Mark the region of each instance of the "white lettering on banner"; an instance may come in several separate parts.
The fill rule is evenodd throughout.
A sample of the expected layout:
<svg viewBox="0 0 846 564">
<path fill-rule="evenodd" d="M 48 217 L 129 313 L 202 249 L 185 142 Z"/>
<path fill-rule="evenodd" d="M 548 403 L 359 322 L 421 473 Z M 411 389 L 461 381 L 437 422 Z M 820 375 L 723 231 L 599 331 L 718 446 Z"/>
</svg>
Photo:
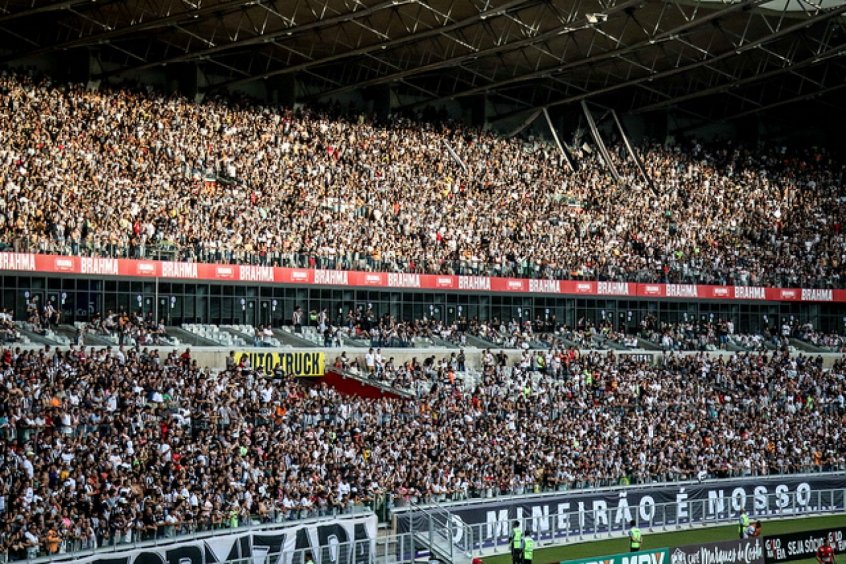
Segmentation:
<svg viewBox="0 0 846 564">
<path fill-rule="evenodd" d="M 20 270 L 35 271 L 35 258 L 34 254 L 28 253 L 0 253 L 0 270 Z"/>
<path fill-rule="evenodd" d="M 529 279 L 529 292 L 546 293 L 560 293 L 560 282 L 557 280 L 545 280 Z"/>
<path fill-rule="evenodd" d="M 329 519 L 311 523 L 274 526 L 257 530 L 207 536 L 201 539 L 184 538 L 176 540 L 174 544 L 136 548 L 117 546 L 107 553 L 97 553 L 72 559 L 78 564 L 90 564 L 146 562 L 224 562 L 232 554 L 238 554 L 241 562 L 290 562 L 296 550 L 301 554 L 307 549 L 326 556 L 324 562 L 329 562 L 332 551 L 336 550 L 336 557 L 332 562 L 363 561 L 368 562 L 375 558 L 376 520 L 375 514 L 360 518 Z M 274 553 L 280 553 L 284 556 L 276 560 Z M 307 539 L 304 546 L 297 539 Z"/>
<path fill-rule="evenodd" d="M 713 543 L 695 547 L 684 547 L 675 549 L 671 557 L 671 564 L 750 564 L 754 562 L 762 562 L 764 558 L 764 551 L 763 544 L 760 538 L 732 542 Z"/>
<path fill-rule="evenodd" d="M 306 271 L 296 270 L 291 273 L 291 279 L 295 281 L 308 281 L 308 272 Z"/>
<path fill-rule="evenodd" d="M 82 274 L 111 275 L 119 275 L 119 270 L 117 259 L 109 258 L 98 258 L 80 257 L 80 270 Z"/>
<path fill-rule="evenodd" d="M 597 293 L 605 295 L 613 294 L 616 295 L 630 295 L 629 284 L 625 282 L 597 282 Z"/>
<path fill-rule="evenodd" d="M 68 272 L 74 270 L 74 262 L 72 258 L 64 257 L 57 257 L 54 262 L 55 268 L 60 271 Z"/>
<path fill-rule="evenodd" d="M 453 283 L 451 278 L 447 277 L 438 277 L 436 281 L 437 286 L 440 287 L 452 287 Z"/>
<path fill-rule="evenodd" d="M 614 523 L 619 526 L 625 528 L 633 518 L 627 499 L 627 493 L 622 491 L 619 495 L 619 499 Z"/>
<path fill-rule="evenodd" d="M 660 286 L 656 285 L 645 285 L 644 290 L 644 292 L 648 295 L 660 295 L 661 291 Z"/>
<path fill-rule="evenodd" d="M 684 488 L 681 488 L 679 493 L 676 496 L 676 503 L 677 507 L 676 512 L 677 521 L 681 522 L 684 520 L 689 518 L 688 505 L 687 499 L 689 498 L 688 494 L 684 492 Z"/>
<path fill-rule="evenodd" d="M 365 283 L 369 285 L 379 285 L 383 282 L 380 274 L 365 274 Z"/>
<path fill-rule="evenodd" d="M 736 299 L 744 299 L 765 300 L 766 298 L 765 288 L 761 287 L 735 286 L 734 289 Z"/>
<path fill-rule="evenodd" d="M 241 281 L 262 282 L 274 282 L 273 267 L 266 266 L 243 265 L 239 267 L 239 277 Z"/>
<path fill-rule="evenodd" d="M 663 564 L 665 554 L 662 552 L 654 552 L 652 553 L 637 554 L 632 556 L 623 556 L 621 559 L 621 564 Z"/>
<path fill-rule="evenodd" d="M 326 270 L 314 270 L 314 283 L 324 285 L 348 285 L 348 274 L 346 271 Z"/>
<path fill-rule="evenodd" d="M 516 290 L 522 290 L 523 288 L 523 281 L 519 280 L 508 280 L 507 285 L 509 289 Z"/>
<path fill-rule="evenodd" d="M 175 262 L 168 262 L 162 262 L 162 277 L 167 278 L 192 278 L 196 279 L 198 276 L 198 269 L 196 263 Z"/>
<path fill-rule="evenodd" d="M 727 297 L 729 294 L 729 289 L 726 287 L 720 286 L 718 286 L 713 288 L 713 295 L 716 297 Z"/>
<path fill-rule="evenodd" d="M 155 264 L 150 262 L 138 262 L 137 265 L 137 273 L 141 275 L 154 275 L 156 271 Z"/>
<path fill-rule="evenodd" d="M 782 289 L 780 291 L 780 295 L 782 299 L 794 299 L 797 297 L 796 290 Z"/>
<path fill-rule="evenodd" d="M 726 512 L 724 490 L 708 491 L 708 514 L 714 516 L 721 516 Z"/>
<path fill-rule="evenodd" d="M 398 287 L 421 288 L 421 278 L 419 274 L 407 273 L 388 273 L 388 286 L 393 287 Z"/>
<path fill-rule="evenodd" d="M 532 524 L 531 529 L 536 535 L 539 533 L 546 533 L 550 530 L 549 515 L 550 506 L 547 505 L 543 506 L 532 506 Z"/>
<path fill-rule="evenodd" d="M 576 288 L 577 292 L 582 293 L 589 293 L 592 291 L 592 287 L 590 283 L 577 283 Z"/>
<path fill-rule="evenodd" d="M 833 293 L 831 289 L 801 289 L 802 301 L 833 301 Z"/>
<path fill-rule="evenodd" d="M 498 511 L 487 511 L 486 514 L 487 538 L 502 538 L 510 536 L 508 509 L 502 509 Z"/>
<path fill-rule="evenodd" d="M 233 278 L 234 274 L 234 267 L 228 266 L 215 266 L 216 277 L 225 279 L 229 279 Z"/>
<path fill-rule="evenodd" d="M 461 276 L 457 278 L 459 283 L 458 286 L 460 290 L 490 290 L 490 277 L 468 276 Z"/>
<path fill-rule="evenodd" d="M 671 297 L 698 298 L 698 287 L 694 285 L 666 284 L 666 296 Z"/>
</svg>

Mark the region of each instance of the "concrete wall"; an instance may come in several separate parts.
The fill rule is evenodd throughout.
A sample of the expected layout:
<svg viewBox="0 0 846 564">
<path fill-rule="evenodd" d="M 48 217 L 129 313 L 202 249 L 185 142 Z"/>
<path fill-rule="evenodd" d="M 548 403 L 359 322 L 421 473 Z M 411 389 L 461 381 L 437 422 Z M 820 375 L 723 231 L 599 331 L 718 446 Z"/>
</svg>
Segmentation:
<svg viewBox="0 0 846 564">
<path fill-rule="evenodd" d="M 190 348 L 192 358 L 196 360 L 199 366 L 215 369 L 223 369 L 230 351 L 269 352 L 289 353 L 294 352 L 324 352 L 327 366 L 331 366 L 344 350 L 349 358 L 359 358 L 360 364 L 364 365 L 364 356 L 367 352 L 367 348 L 313 348 L 293 349 L 208 347 L 182 347 L 151 347 L 159 350 L 163 356 L 174 350 L 181 353 L 186 348 Z M 396 365 L 415 358 L 420 362 L 429 357 L 434 356 L 438 359 L 447 358 L 453 353 L 458 353 L 459 349 L 440 348 L 381 349 L 384 359 L 393 358 Z M 651 359 L 652 362 L 658 362 L 665 353 L 652 351 L 636 350 L 632 351 L 613 351 L 616 356 L 636 355 Z M 466 363 L 469 369 L 480 370 L 481 349 L 464 348 L 466 356 Z M 822 353 L 824 367 L 831 367 L 837 359 L 844 358 L 844 354 L 830 353 Z M 505 351 L 511 363 L 518 361 L 522 353 L 518 350 L 510 349 Z M 720 357 L 727 358 L 736 353 L 722 351 L 704 353 L 714 358 Z M 688 356 L 702 354 L 699 352 L 680 352 L 675 355 Z M 20 348 L 40 349 L 41 347 L 33 345 Z M 804 356 L 816 357 L 816 354 L 804 353 Z M 610 351 L 596 351 L 606 355 Z M 584 350 L 581 354 L 586 354 L 592 351 Z M 501 349 L 492 348 L 495 353 Z M 66 347 L 57 347 L 63 350 Z"/>
</svg>

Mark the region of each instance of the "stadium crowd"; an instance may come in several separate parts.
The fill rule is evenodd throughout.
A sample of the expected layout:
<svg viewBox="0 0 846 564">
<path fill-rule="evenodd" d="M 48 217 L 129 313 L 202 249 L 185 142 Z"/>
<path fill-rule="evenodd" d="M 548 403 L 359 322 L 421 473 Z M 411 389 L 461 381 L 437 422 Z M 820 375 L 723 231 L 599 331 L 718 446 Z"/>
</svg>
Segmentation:
<svg viewBox="0 0 846 564">
<path fill-rule="evenodd" d="M 728 145 L 710 149 L 699 146 L 643 146 L 640 154 L 655 188 L 642 181 L 621 150 L 611 151 L 624 180 L 616 184 L 595 155 L 577 149 L 578 172 L 567 170 L 559 154 L 549 145 L 506 138 L 452 124 L 423 124 L 396 115 L 383 123 L 304 110 L 288 111 L 238 101 L 211 99 L 199 104 L 146 90 L 102 88 L 91 92 L 80 85 L 52 84 L 48 79 L 5 71 L 0 78 L 0 133 L 0 239 L 10 250 L 145 257 L 160 253 L 179 259 L 398 271 L 478 273 L 517 276 L 795 286 L 844 286 L 844 218 L 843 168 L 819 148 L 792 155 L 780 149 L 749 150 Z"/>
<path fill-rule="evenodd" d="M 187 349 L 183 354 L 120 348 L 99 350 L 3 350 L 0 359 L 0 550 L 12 559 L 173 535 L 198 529 L 221 528 L 350 510 L 382 497 L 397 505 L 411 500 L 450 499 L 631 482 L 844 468 L 846 453 L 843 438 L 846 409 L 844 362 L 824 370 L 815 358 L 741 354 L 725 359 L 667 354 L 657 367 L 610 355 L 524 351 L 522 360 L 510 367 L 504 354 L 485 351 L 479 360 L 480 376 L 472 387 L 458 377 L 459 356 L 398 365 L 383 360 L 375 377 L 415 380 L 416 400 L 376 399 L 343 396 L 324 385 L 261 377 L 243 364 L 215 373 L 198 368 Z"/>
</svg>

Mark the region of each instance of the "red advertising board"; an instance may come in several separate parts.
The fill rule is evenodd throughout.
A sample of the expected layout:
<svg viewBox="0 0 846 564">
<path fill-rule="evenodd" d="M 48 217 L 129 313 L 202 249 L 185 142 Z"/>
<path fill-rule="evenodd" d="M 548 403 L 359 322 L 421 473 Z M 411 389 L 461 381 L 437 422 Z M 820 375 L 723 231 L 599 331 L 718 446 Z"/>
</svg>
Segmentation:
<svg viewBox="0 0 846 564">
<path fill-rule="evenodd" d="M 0 253 L 0 271 L 32 272 L 46 274 L 122 277 L 158 278 L 170 280 L 190 280 L 374 288 L 449 290 L 473 292 L 514 293 L 678 299 L 766 301 L 835 302 L 846 302 L 846 290 L 644 283 L 600 281 L 544 280 L 479 276 L 468 276 L 302 269 L 265 266 L 212 264 L 145 260 L 78 257 L 21 253 Z"/>
</svg>

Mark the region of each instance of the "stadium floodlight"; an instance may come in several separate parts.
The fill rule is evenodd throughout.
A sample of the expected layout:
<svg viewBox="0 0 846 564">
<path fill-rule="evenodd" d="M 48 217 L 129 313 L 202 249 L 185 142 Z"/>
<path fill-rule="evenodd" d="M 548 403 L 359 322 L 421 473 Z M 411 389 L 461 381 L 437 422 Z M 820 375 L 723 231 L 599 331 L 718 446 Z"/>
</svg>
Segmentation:
<svg viewBox="0 0 846 564">
<path fill-rule="evenodd" d="M 593 13 L 585 15 L 586 19 L 589 24 L 595 25 L 599 23 L 603 23 L 607 21 L 609 15 L 602 13 Z"/>
</svg>

